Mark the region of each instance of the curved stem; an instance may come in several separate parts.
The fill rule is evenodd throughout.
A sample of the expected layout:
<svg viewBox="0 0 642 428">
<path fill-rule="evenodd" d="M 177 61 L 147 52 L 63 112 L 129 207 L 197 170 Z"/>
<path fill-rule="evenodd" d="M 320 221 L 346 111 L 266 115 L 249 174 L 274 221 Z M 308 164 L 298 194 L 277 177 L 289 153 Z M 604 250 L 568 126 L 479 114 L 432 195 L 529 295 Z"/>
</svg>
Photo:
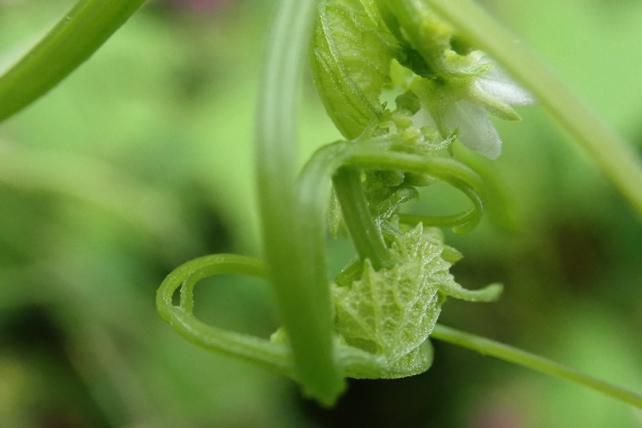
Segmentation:
<svg viewBox="0 0 642 428">
<path fill-rule="evenodd" d="M 572 369 L 553 361 L 531 353 L 498 342 L 441 325 L 437 325 L 431 334 L 431 338 L 446 342 L 518 365 L 555 377 L 587 387 L 618 400 L 642 409 L 642 395 L 636 393 Z"/>
<path fill-rule="evenodd" d="M 263 233 L 264 250 L 270 269 L 281 318 L 288 335 L 294 357 L 297 378 L 301 381 L 306 393 L 327 405 L 332 404 L 344 387 L 341 373 L 334 359 L 332 336 L 332 315 L 327 273 L 320 268 L 324 262 L 314 259 L 324 247 L 315 248 L 308 241 L 309 237 L 302 233 L 306 220 L 301 214 L 296 201 L 296 131 L 297 105 L 302 67 L 305 60 L 313 22 L 316 1 L 312 0 L 282 0 L 270 39 L 268 54 L 259 105 L 256 141 L 259 199 Z"/>
<path fill-rule="evenodd" d="M 472 44 L 487 52 L 496 60 L 517 80 L 530 90 L 552 115 L 571 135 L 578 143 L 583 145 L 593 159 L 642 217 L 642 165 L 632 148 L 616 134 L 595 114 L 591 111 L 545 66 L 530 52 L 523 46 L 515 43 L 515 37 L 492 18 L 480 7 L 470 0 L 427 0 L 435 12 L 455 25 L 461 34 Z M 416 0 L 403 0 L 410 3 Z"/>
<path fill-rule="evenodd" d="M 221 254 L 197 258 L 182 265 L 169 274 L 157 291 L 156 306 L 161 317 L 181 335 L 196 345 L 262 365 L 292 377 L 292 371 L 290 354 L 286 347 L 275 344 L 266 340 L 210 326 L 198 320 L 193 314 L 193 289 L 199 281 L 209 277 L 225 274 L 238 274 L 264 278 L 268 277 L 266 267 L 260 260 L 248 257 L 226 254 Z M 173 305 L 173 296 L 180 287 L 180 306 Z"/>
<path fill-rule="evenodd" d="M 483 187 L 480 178 L 474 171 L 453 159 L 428 157 L 391 151 L 392 142 L 384 138 L 357 142 L 339 142 L 325 146 L 318 150 L 306 164 L 300 176 L 298 186 L 298 211 L 301 235 L 306 237 L 306 252 L 318 275 L 327 278 L 327 270 L 325 254 L 325 212 L 331 189 L 331 179 L 338 170 L 366 170 L 395 170 L 422 174 L 441 179 L 458 188 L 470 198 L 474 206 L 474 215 L 469 211 L 459 217 L 467 222 L 456 226 L 465 229 L 475 225 L 481 216 Z M 348 200 L 348 218 L 355 217 L 346 221 L 351 235 L 362 241 L 357 246 L 361 257 L 373 257 L 377 250 L 373 249 L 376 245 L 383 245 L 377 232 L 377 228 L 369 212 L 364 216 L 357 214 L 364 210 L 363 206 L 356 208 L 351 206 L 357 202 Z M 344 274 L 349 276 L 358 271 L 357 265 Z M 430 223 L 431 217 L 423 217 L 418 220 Z M 345 190 L 339 177 L 340 185 L 339 193 Z M 384 264 L 388 254 L 380 256 Z M 354 183 L 354 176 L 351 185 L 361 186 L 361 183 Z"/>
<path fill-rule="evenodd" d="M 49 91 L 87 59 L 143 4 L 145 0 L 80 0 L 37 45 L 12 67 L 0 77 L 0 122 L 16 113 Z"/>
<path fill-rule="evenodd" d="M 425 226 L 444 227 L 450 227 L 469 222 L 476 214 L 476 209 L 472 209 L 464 213 L 441 216 L 428 216 L 412 214 L 400 214 L 399 217 L 400 222 L 406 224 L 416 224 L 421 223 Z"/>
<path fill-rule="evenodd" d="M 410 154 L 379 150 L 363 145 L 345 160 L 345 166 L 354 165 L 364 169 L 387 169 L 428 175 L 445 181 L 458 188 L 470 198 L 474 205 L 474 209 L 457 218 L 466 222 L 455 225 L 456 232 L 464 232 L 470 230 L 480 221 L 483 209 L 482 197 L 485 193 L 483 183 L 480 177 L 472 170 L 459 162 L 449 158 L 425 157 Z M 449 217 L 416 217 L 408 216 L 406 220 L 413 220 L 424 221 L 428 224 L 446 219 L 451 221 L 457 216 Z"/>
</svg>

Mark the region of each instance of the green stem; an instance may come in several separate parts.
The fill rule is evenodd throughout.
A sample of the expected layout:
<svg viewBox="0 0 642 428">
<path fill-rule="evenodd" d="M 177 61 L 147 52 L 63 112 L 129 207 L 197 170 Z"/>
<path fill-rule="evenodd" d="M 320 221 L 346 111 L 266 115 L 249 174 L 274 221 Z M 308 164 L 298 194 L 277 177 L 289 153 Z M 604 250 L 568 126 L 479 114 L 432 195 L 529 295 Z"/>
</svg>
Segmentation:
<svg viewBox="0 0 642 428">
<path fill-rule="evenodd" d="M 480 177 L 468 167 L 452 159 L 429 157 L 391 151 L 391 142 L 385 139 L 374 139 L 369 141 L 351 142 L 339 142 L 325 146 L 318 150 L 306 164 L 300 176 L 298 186 L 298 213 L 299 233 L 306 237 L 305 256 L 315 271 L 316 275 L 327 281 L 327 269 L 325 254 L 325 213 L 331 190 L 330 181 L 331 177 L 339 178 L 338 194 L 342 194 L 346 201 L 341 205 L 350 234 L 355 240 L 355 245 L 363 258 L 379 257 L 384 265 L 387 261 L 388 255 L 379 234 L 377 226 L 367 208 L 366 202 L 359 197 L 352 199 L 353 194 L 363 192 L 357 170 L 394 170 L 418 173 L 443 180 L 456 187 L 469 197 L 473 205 L 473 209 L 457 217 L 462 223 L 449 223 L 460 229 L 468 229 L 478 223 L 483 207 L 481 196 L 483 189 Z M 443 218 L 415 216 L 416 221 L 431 224 Z M 356 266 L 345 274 L 349 276 L 359 270 Z M 349 174 L 353 177 L 343 178 L 344 174 Z M 383 248 L 373 249 L 380 244 Z"/>
<path fill-rule="evenodd" d="M 642 165 L 632 148 L 609 128 L 599 117 L 591 111 L 545 66 L 525 47 L 516 43 L 514 36 L 471 0 L 427 0 L 437 13 L 457 27 L 462 36 L 489 54 L 496 60 L 516 79 L 529 89 L 551 114 L 571 135 L 577 142 L 583 145 L 593 159 L 642 217 Z M 411 3 L 415 0 L 404 0 Z"/>
<path fill-rule="evenodd" d="M 86 60 L 143 4 L 145 0 L 80 0 L 37 45 L 12 67 L 0 77 L 0 122 L 16 113 L 49 91 Z"/>
<path fill-rule="evenodd" d="M 636 393 L 572 369 L 550 360 L 516 348 L 495 341 L 440 325 L 437 325 L 431 334 L 431 338 L 446 342 L 518 365 L 555 377 L 587 387 L 618 400 L 642 409 L 642 395 Z"/>
<path fill-rule="evenodd" d="M 386 267 L 390 264 L 389 254 L 380 231 L 377 227 L 370 212 L 362 184 L 359 170 L 352 168 L 340 168 L 333 178 L 334 187 L 340 204 L 343 217 L 357 251 L 362 260 L 369 259 L 376 270 Z"/>
<path fill-rule="evenodd" d="M 352 153 L 344 162 L 345 166 L 357 166 L 363 169 L 380 170 L 394 170 L 428 175 L 445 181 L 458 188 L 469 197 L 474 206 L 472 210 L 459 216 L 437 217 L 411 216 L 401 216 L 405 220 L 415 220 L 423 222 L 429 225 L 445 221 L 455 226 L 455 231 L 462 233 L 468 231 L 479 223 L 483 210 L 482 195 L 485 195 L 483 183 L 481 179 L 474 171 L 457 161 L 449 158 L 425 157 L 410 154 L 374 149 L 365 145 Z M 453 224 L 455 218 L 466 223 Z"/>
<path fill-rule="evenodd" d="M 264 250 L 270 269 L 280 314 L 291 345 L 296 369 L 296 376 L 301 382 L 307 394 L 328 405 L 333 403 L 344 387 L 341 373 L 334 360 L 332 336 L 333 322 L 327 274 L 319 269 L 320 264 L 312 257 L 320 250 L 310 249 L 308 238 L 302 231 L 307 220 L 301 215 L 296 199 L 296 123 L 302 67 L 307 55 L 316 4 L 315 0 L 282 0 L 270 39 L 268 55 L 259 105 L 256 141 L 259 199 L 262 221 Z"/>
</svg>

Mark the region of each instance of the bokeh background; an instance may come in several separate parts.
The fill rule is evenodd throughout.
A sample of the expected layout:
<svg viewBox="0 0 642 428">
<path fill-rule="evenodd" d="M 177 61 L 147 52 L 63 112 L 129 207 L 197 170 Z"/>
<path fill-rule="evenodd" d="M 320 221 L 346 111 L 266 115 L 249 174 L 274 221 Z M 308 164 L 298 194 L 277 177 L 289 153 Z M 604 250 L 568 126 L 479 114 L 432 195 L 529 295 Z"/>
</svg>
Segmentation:
<svg viewBox="0 0 642 428">
<path fill-rule="evenodd" d="M 642 414 L 601 395 L 437 342 L 435 364 L 429 372 L 411 379 L 381 382 L 353 382 L 334 410 L 323 409 L 301 397 L 296 385 L 273 374 L 186 343 L 156 316 L 154 292 L 165 275 L 180 263 L 197 256 L 221 251 L 260 255 L 253 167 L 253 118 L 265 41 L 275 2 L 266 0 L 156 0 L 149 3 L 82 67 L 46 97 L 0 126 L 0 427 L 441 427 L 499 428 L 642 427 Z M 506 143 L 502 159 L 485 165 L 491 180 L 504 190 L 507 213 L 491 214 L 482 226 L 466 236 L 448 235 L 448 240 L 467 256 L 454 270 L 461 284 L 474 288 L 496 280 L 507 284 L 503 300 L 490 306 L 448 302 L 442 319 L 445 323 L 526 348 L 629 387 L 642 391 L 642 229 L 639 218 L 581 150 L 565 137 L 538 106 L 523 110 L 522 124 L 497 123 Z M 484 3 L 562 76 L 570 86 L 642 153 L 642 2 L 636 0 L 496 1 Z M 199 315 L 212 323 L 265 337 L 279 325 L 267 284 L 231 277 L 213 280 L 198 289 Z M 71 6 L 72 0 L 0 0 L 0 68 L 36 39 Z M 307 80 L 302 111 L 302 160 L 317 146 L 339 138 Z M 421 210 L 450 213 L 461 201 L 447 189 L 436 188 L 423 195 Z M 334 266 L 352 250 L 347 242 L 330 244 Z"/>
</svg>

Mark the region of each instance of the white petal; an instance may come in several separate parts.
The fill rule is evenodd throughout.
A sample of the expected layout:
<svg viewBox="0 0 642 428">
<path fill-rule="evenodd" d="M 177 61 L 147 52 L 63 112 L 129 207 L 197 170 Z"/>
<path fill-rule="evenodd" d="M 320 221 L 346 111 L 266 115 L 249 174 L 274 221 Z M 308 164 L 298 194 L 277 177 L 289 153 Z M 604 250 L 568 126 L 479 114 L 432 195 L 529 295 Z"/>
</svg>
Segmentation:
<svg viewBox="0 0 642 428">
<path fill-rule="evenodd" d="M 476 84 L 479 89 L 492 96 L 506 103 L 514 105 L 527 105 L 535 103 L 532 95 L 513 81 L 496 66 L 485 75 L 477 79 Z"/>
<path fill-rule="evenodd" d="M 451 131 L 457 131 L 459 140 L 467 147 L 471 150 L 491 159 L 497 159 L 501 153 L 502 142 L 485 109 L 469 101 L 459 101 L 450 106 L 443 117 L 443 124 Z"/>
<path fill-rule="evenodd" d="M 476 83 L 478 88 L 489 95 L 498 99 L 508 104 L 515 105 L 526 105 L 533 104 L 534 100 L 531 94 L 513 82 L 509 81 L 492 80 L 485 77 L 478 79 Z"/>
</svg>

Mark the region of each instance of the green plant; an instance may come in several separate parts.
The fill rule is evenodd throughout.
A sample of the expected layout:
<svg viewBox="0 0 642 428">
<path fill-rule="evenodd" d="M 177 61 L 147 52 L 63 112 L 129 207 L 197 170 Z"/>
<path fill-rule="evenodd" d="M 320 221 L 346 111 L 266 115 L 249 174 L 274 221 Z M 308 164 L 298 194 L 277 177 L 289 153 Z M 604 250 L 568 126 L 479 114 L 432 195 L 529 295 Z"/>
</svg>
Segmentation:
<svg viewBox="0 0 642 428">
<path fill-rule="evenodd" d="M 427 371 L 433 359 L 428 338 L 442 340 L 585 385 L 642 408 L 642 396 L 510 347 L 436 324 L 444 300 L 449 297 L 472 301 L 493 301 L 502 289 L 496 284 L 477 291 L 466 290 L 455 282 L 448 268 L 462 256 L 444 243 L 438 227 L 451 227 L 462 234 L 478 223 L 487 198 L 483 177 L 457 157 L 456 142 L 492 159 L 500 154 L 501 141 L 487 118 L 487 111 L 511 120 L 519 117 L 510 104 L 526 104 L 532 97 L 502 76 L 496 64 L 471 47 L 481 47 L 526 86 L 589 151 L 636 208 L 642 213 L 642 172 L 635 157 L 522 48 L 510 47 L 510 37 L 469 1 L 436 0 L 336 0 L 317 2 L 310 0 L 284 0 L 271 39 L 257 127 L 258 172 L 266 261 L 234 255 L 213 255 L 188 262 L 169 275 L 159 289 L 157 302 L 160 315 L 185 337 L 198 345 L 267 366 L 297 380 L 309 395 L 330 406 L 344 388 L 344 378 L 396 378 Z M 267 341 L 207 326 L 194 317 L 193 287 L 205 277 L 232 272 L 264 278 L 273 284 L 284 326 Z M 38 77 L 36 64 L 63 48 L 51 42 L 66 28 L 102 35 L 114 30 L 136 7 L 116 7 L 90 30 L 82 13 L 73 14 L 28 56 L 0 79 L 1 117 L 7 117 L 50 88 L 105 39 L 97 36 L 59 72 Z M 296 169 L 296 97 L 301 68 L 312 38 L 312 62 L 317 86 L 329 114 L 348 141 L 337 142 L 319 149 L 298 175 Z M 429 185 L 442 180 L 466 194 L 473 207 L 464 213 L 441 217 L 402 214 L 401 205 L 417 196 L 417 188 Z M 359 256 L 332 281 L 327 276 L 325 249 L 327 216 L 335 234 L 347 229 Z M 75 9 L 100 13 L 99 2 L 83 1 Z M 172 304 L 175 291 L 180 291 L 180 305 Z M 30 78 L 34 83 L 33 90 L 22 90 Z M 316 15 L 316 32 L 310 31 Z"/>
</svg>

